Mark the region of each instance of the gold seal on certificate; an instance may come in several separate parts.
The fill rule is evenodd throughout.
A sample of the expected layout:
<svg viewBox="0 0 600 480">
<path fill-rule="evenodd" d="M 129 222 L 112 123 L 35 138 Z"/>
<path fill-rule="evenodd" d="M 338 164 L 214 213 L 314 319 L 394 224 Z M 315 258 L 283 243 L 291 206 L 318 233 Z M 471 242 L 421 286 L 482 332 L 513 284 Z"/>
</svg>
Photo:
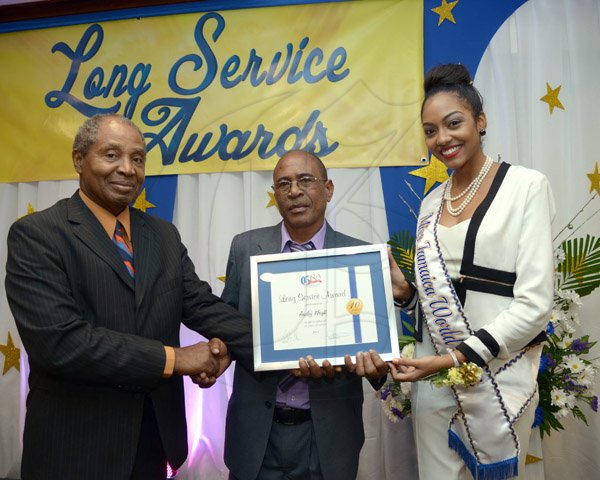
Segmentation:
<svg viewBox="0 0 600 480">
<path fill-rule="evenodd" d="M 353 298 L 347 303 L 346 308 L 347 312 L 351 314 L 352 315 L 358 315 L 360 314 L 362 310 L 364 305 L 362 300 L 358 298 Z"/>
</svg>

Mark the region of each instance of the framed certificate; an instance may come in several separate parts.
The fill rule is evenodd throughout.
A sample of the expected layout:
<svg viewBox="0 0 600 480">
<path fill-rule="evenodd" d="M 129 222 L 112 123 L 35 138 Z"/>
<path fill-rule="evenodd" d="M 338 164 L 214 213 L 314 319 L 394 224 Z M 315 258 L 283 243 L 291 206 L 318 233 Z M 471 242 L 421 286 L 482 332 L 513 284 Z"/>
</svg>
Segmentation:
<svg viewBox="0 0 600 480">
<path fill-rule="evenodd" d="M 387 248 L 385 244 L 371 245 L 256 256 L 251 257 L 251 280 L 254 357 L 254 369 L 258 371 L 298 368 L 298 358 L 312 355 L 320 365 L 325 358 L 335 365 L 344 364 L 344 354 L 350 354 L 355 362 L 356 352 L 375 349 L 385 361 L 399 356 L 396 322 L 392 294 Z"/>
</svg>

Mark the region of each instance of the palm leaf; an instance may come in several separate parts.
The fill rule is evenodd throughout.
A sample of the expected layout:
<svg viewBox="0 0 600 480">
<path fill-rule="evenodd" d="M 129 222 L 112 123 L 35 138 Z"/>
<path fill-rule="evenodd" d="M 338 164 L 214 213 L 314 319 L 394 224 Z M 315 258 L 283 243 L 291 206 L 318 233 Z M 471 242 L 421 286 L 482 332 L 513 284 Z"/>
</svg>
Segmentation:
<svg viewBox="0 0 600 480">
<path fill-rule="evenodd" d="M 600 238 L 588 235 L 584 238 L 578 238 L 567 240 L 562 243 L 562 247 L 565 253 L 565 260 L 556 268 L 559 275 L 558 287 L 563 290 L 570 289 L 575 291 L 582 297 L 588 295 L 600 285 Z"/>
<path fill-rule="evenodd" d="M 407 229 L 400 232 L 396 232 L 388 242 L 391 247 L 392 255 L 408 281 L 415 282 L 414 272 L 415 237 Z"/>
<path fill-rule="evenodd" d="M 584 422 L 587 426 L 588 425 L 587 418 L 578 406 L 574 406 L 572 409 L 572 412 L 573 416 Z"/>
<path fill-rule="evenodd" d="M 403 319 L 402 322 L 403 328 L 404 330 L 409 332 L 414 337 L 415 329 L 413 325 L 413 324 Z"/>
<path fill-rule="evenodd" d="M 399 335 L 398 338 L 399 345 L 400 349 L 407 345 L 415 342 L 415 340 L 414 336 L 406 335 Z"/>
</svg>

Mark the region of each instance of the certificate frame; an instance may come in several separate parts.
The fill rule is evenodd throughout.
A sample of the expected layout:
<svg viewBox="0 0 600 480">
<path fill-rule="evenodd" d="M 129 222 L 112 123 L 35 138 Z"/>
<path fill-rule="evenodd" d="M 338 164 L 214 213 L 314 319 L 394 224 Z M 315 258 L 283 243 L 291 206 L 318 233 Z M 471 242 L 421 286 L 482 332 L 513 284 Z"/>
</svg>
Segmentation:
<svg viewBox="0 0 600 480">
<path fill-rule="evenodd" d="M 399 356 L 398 335 L 392 293 L 387 244 L 377 244 L 255 256 L 250 257 L 254 371 L 279 370 L 297 368 L 299 358 L 311 355 L 319 365 L 326 359 L 333 365 L 344 365 L 344 354 L 349 354 L 355 363 L 357 353 L 374 348 L 385 361 Z M 318 317 L 317 336 L 313 337 L 308 329 L 314 328 L 314 320 L 302 316 L 314 313 Z M 335 285 L 345 285 L 344 290 L 336 291 Z M 289 285 L 276 299 L 272 297 Z M 300 309 L 305 308 L 296 315 L 296 308 Z M 325 311 L 318 305 L 326 305 Z M 295 303 L 291 307 L 284 303 Z M 291 311 L 292 315 L 282 314 Z"/>
</svg>

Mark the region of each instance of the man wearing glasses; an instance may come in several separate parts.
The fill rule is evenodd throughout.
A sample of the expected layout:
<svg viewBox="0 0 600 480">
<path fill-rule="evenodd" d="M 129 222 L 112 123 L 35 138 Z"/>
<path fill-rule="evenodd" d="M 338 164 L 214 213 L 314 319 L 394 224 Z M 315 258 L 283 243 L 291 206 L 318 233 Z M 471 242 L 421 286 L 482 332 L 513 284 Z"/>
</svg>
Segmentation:
<svg viewBox="0 0 600 480">
<path fill-rule="evenodd" d="M 305 378 L 298 379 L 285 372 L 252 373 L 238 365 L 235 371 L 233 391 L 228 408 L 225 445 L 225 461 L 230 471 L 230 480 L 282 480 L 286 479 L 319 480 L 346 480 L 356 478 L 360 450 L 364 441 L 362 418 L 363 391 L 361 378 L 347 371 L 338 372 L 326 360 L 321 368 L 308 356 L 299 363 Z M 222 299 L 251 318 L 250 273 L 250 256 L 285 252 L 361 245 L 365 242 L 334 231 L 325 220 L 326 207 L 334 192 L 334 187 L 321 160 L 311 153 L 295 150 L 283 155 L 274 169 L 272 186 L 283 221 L 276 225 L 244 232 L 232 240 Z M 385 376 L 388 366 L 377 357 L 366 355 L 364 361 L 365 376 L 377 379 Z"/>
</svg>

